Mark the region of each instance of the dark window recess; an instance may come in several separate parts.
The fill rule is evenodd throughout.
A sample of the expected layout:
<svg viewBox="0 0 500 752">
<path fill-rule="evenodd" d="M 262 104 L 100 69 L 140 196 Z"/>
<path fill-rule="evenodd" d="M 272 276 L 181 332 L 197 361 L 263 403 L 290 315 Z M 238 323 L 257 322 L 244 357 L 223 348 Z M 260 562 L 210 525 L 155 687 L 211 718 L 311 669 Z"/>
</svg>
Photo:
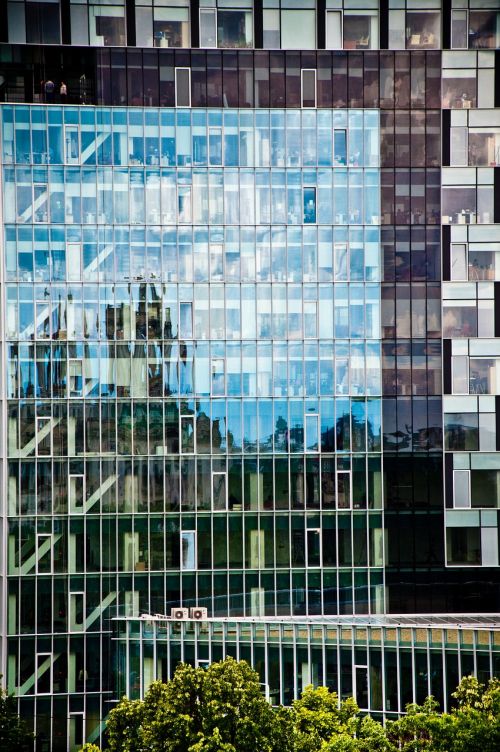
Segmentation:
<svg viewBox="0 0 500 752">
<path fill-rule="evenodd" d="M 494 282 L 494 317 L 495 333 L 495 337 L 500 337 L 500 282 Z"/>
<path fill-rule="evenodd" d="M 191 103 L 191 71 L 187 68 L 177 68 L 175 72 L 175 87 L 176 107 L 190 107 Z"/>
<path fill-rule="evenodd" d="M 135 12 L 135 4 L 134 0 L 126 0 L 126 21 L 127 43 L 130 46 L 135 46 L 136 44 Z"/>
<path fill-rule="evenodd" d="M 448 225 L 442 227 L 442 248 L 443 270 L 443 281 L 449 281 L 451 276 L 450 261 L 451 233 L 451 227 Z"/>
<path fill-rule="evenodd" d="M 496 450 L 500 452 L 500 396 L 496 395 L 495 398 L 495 405 L 496 427 Z"/>
<path fill-rule="evenodd" d="M 500 50 L 496 50 L 495 53 L 495 107 L 500 107 Z"/>
<path fill-rule="evenodd" d="M 443 389 L 445 394 L 452 394 L 452 388 L 451 359 L 452 355 L 451 346 L 451 339 L 443 339 L 443 361 L 442 365 L 443 369 Z"/>
<path fill-rule="evenodd" d="M 255 47 L 258 49 L 263 47 L 263 4 L 262 0 L 254 0 L 254 25 Z"/>
<path fill-rule="evenodd" d="M 494 170 L 494 224 L 500 223 L 500 167 L 495 167 Z M 497 77 L 500 76 L 500 70 L 496 70 Z"/>
<path fill-rule="evenodd" d="M 451 0 L 442 0 L 442 35 L 443 49 L 450 49 L 451 45 Z"/>
<path fill-rule="evenodd" d="M 449 166 L 450 164 L 451 121 L 451 110 L 446 109 L 442 111 L 442 162 L 443 166 Z"/>
<path fill-rule="evenodd" d="M 71 44 L 71 31 L 70 8 L 70 0 L 61 0 L 61 26 L 62 44 Z"/>
<path fill-rule="evenodd" d="M 318 49 L 324 49 L 326 45 L 326 0 L 317 0 L 317 11 L 316 15 L 317 23 L 317 45 Z"/>
<path fill-rule="evenodd" d="M 25 4 L 26 20 L 26 39 L 27 43 L 48 44 L 60 44 L 60 19 L 59 6 L 51 3 L 31 2 Z"/>
<path fill-rule="evenodd" d="M 389 5 L 389 0 L 380 0 L 379 5 L 379 39 L 380 49 L 384 50 L 388 49 L 389 35 L 389 17 L 388 13 Z"/>
</svg>

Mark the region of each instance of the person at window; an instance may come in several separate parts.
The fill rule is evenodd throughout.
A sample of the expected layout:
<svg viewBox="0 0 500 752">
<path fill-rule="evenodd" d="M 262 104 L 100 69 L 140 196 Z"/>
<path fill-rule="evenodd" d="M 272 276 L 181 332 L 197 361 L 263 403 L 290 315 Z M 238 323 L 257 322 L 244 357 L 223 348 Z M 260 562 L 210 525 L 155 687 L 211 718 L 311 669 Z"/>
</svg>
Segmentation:
<svg viewBox="0 0 500 752">
<path fill-rule="evenodd" d="M 60 85 L 60 91 L 59 89 L 60 98 L 60 102 L 64 105 L 67 101 L 67 86 L 63 80 Z"/>
<path fill-rule="evenodd" d="M 46 103 L 53 103 L 54 99 L 54 94 L 55 86 L 54 82 L 50 79 L 49 79 L 44 83 L 45 99 Z"/>
</svg>

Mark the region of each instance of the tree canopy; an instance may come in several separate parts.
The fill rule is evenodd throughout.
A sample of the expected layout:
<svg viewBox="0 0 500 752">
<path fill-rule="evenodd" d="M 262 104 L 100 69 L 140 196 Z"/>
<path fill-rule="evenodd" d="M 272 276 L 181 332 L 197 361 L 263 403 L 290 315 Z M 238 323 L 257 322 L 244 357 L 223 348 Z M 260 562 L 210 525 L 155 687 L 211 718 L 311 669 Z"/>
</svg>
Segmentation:
<svg viewBox="0 0 500 752">
<path fill-rule="evenodd" d="M 32 748 L 34 736 L 25 722 L 19 718 L 17 710 L 17 702 L 14 697 L 8 694 L 4 689 L 0 687 L 0 749 L 12 752 L 24 752 Z"/>
<path fill-rule="evenodd" d="M 300 698 L 287 707 L 273 708 L 264 698 L 258 674 L 245 662 L 229 658 L 203 669 L 180 663 L 172 680 L 166 683 L 153 682 L 142 701 L 124 698 L 111 712 L 107 724 L 107 741 L 110 752 L 247 752 L 500 752 L 500 679 L 492 679 L 486 687 L 472 676 L 463 678 L 453 697 L 456 705 L 449 713 L 440 713 L 436 702 L 431 696 L 421 705 L 408 705 L 406 714 L 397 720 L 387 722 L 385 726 L 368 715 L 362 715 L 354 699 L 339 700 L 337 694 L 324 687 L 306 687 Z M 86 745 L 82 752 L 100 752 L 94 745 Z"/>
</svg>

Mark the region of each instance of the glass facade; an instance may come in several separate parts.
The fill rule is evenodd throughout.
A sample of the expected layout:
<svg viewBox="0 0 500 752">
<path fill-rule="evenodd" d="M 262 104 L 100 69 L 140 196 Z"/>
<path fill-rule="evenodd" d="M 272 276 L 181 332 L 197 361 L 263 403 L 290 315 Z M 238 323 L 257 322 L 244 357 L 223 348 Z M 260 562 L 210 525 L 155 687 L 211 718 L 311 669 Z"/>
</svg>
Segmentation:
<svg viewBox="0 0 500 752">
<path fill-rule="evenodd" d="M 76 752 L 83 740 L 101 741 L 106 715 L 121 691 L 141 697 L 152 678 L 169 678 L 179 659 L 202 664 L 229 654 L 252 661 L 272 702 L 290 702 L 309 681 L 355 695 L 363 709 L 391 717 L 430 692 L 445 704 L 460 675 L 474 671 L 482 680 L 499 673 L 499 614 L 500 362 L 500 210 L 497 17 L 495 2 L 390 1 L 228 0 L 55 1 L 11 0 L 0 5 L 1 259 L 1 521 L 6 563 L 0 574 L 1 672 L 37 733 L 36 751 Z"/>
</svg>

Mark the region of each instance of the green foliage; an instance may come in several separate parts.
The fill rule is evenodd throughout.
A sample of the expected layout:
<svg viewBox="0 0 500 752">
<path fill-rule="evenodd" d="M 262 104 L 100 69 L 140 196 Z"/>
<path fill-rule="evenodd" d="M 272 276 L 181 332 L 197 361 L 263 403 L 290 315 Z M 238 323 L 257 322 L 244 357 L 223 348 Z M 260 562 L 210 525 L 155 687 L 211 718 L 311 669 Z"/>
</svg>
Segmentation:
<svg viewBox="0 0 500 752">
<path fill-rule="evenodd" d="M 111 711 L 107 727 L 109 748 L 113 752 L 217 752 L 287 752 L 282 739 L 278 738 L 283 722 L 262 695 L 258 674 L 246 663 L 229 658 L 224 661 L 212 664 L 208 669 L 194 668 L 186 664 L 180 664 L 171 681 L 166 684 L 154 681 L 142 702 L 124 699 Z"/>
<path fill-rule="evenodd" d="M 407 705 L 405 716 L 384 725 L 368 716 L 362 716 L 353 698 L 342 701 L 325 687 L 306 687 L 301 697 L 289 707 L 272 708 L 263 696 L 258 674 L 245 662 L 229 658 L 206 669 L 195 669 L 185 663 L 179 665 L 172 680 L 165 684 L 158 682 L 152 684 L 143 701 L 123 699 L 110 714 L 107 729 L 109 752 L 250 752 L 500 752 L 500 680 L 494 679 L 485 687 L 473 677 L 464 677 L 453 696 L 457 706 L 448 713 L 439 713 L 437 703 L 431 696 L 421 705 Z M 81 752 L 100 752 L 96 745 L 86 745 Z"/>
<path fill-rule="evenodd" d="M 87 743 L 81 748 L 80 752 L 101 752 L 100 748 L 96 745 L 91 743 Z"/>
<path fill-rule="evenodd" d="M 28 728 L 25 722 L 19 718 L 17 711 L 17 703 L 13 696 L 9 695 L 3 688 L 0 688 L 0 749 L 12 752 L 24 752 L 32 749 L 33 745 L 34 736 Z"/>
</svg>

